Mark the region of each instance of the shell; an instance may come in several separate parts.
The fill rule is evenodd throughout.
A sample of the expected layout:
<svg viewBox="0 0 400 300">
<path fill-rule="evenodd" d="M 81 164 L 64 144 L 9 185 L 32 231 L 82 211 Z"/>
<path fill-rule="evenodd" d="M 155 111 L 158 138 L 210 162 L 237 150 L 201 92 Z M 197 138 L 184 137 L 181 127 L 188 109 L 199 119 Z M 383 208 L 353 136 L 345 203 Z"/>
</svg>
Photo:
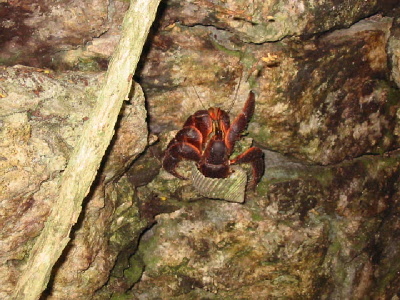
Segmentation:
<svg viewBox="0 0 400 300">
<path fill-rule="evenodd" d="M 230 202 L 243 203 L 245 199 L 245 190 L 247 182 L 247 174 L 243 169 L 238 166 L 233 166 L 231 169 L 235 171 L 227 178 L 213 178 L 205 177 L 193 164 L 192 171 L 192 183 L 194 187 L 202 196 L 210 198 L 217 199 L 225 200 Z"/>
</svg>

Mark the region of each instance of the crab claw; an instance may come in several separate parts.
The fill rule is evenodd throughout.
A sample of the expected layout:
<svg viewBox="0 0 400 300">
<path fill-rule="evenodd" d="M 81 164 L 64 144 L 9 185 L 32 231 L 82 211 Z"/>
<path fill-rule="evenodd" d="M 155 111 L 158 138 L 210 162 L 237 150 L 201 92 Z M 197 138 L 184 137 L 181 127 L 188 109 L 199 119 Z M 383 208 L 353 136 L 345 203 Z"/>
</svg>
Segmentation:
<svg viewBox="0 0 400 300">
<path fill-rule="evenodd" d="M 250 91 L 244 107 L 242 111 L 236 118 L 227 132 L 225 139 L 226 144 L 229 150 L 229 154 L 231 154 L 235 145 L 236 141 L 240 139 L 242 133 L 246 128 L 249 121 L 253 115 L 255 107 L 255 95 L 253 91 Z"/>
<path fill-rule="evenodd" d="M 168 147 L 165 153 L 163 161 L 163 168 L 168 172 L 178 178 L 183 179 L 189 179 L 179 174 L 176 170 L 175 170 L 179 162 L 184 159 L 199 162 L 201 158 L 201 153 L 196 147 L 191 144 L 185 142 L 183 143 L 176 143 Z"/>
</svg>

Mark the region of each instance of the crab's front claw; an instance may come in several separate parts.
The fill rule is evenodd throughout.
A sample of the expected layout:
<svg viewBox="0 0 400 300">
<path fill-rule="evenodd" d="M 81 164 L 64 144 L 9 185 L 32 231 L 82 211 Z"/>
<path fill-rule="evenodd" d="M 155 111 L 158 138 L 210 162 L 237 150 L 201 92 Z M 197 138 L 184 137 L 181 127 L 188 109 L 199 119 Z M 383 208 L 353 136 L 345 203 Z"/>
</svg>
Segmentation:
<svg viewBox="0 0 400 300">
<path fill-rule="evenodd" d="M 176 168 L 179 162 L 184 159 L 191 160 L 196 162 L 200 162 L 201 154 L 199 150 L 191 144 L 181 142 L 183 143 L 176 143 L 169 146 L 166 150 L 165 155 L 163 161 L 163 168 L 168 172 L 178 178 L 183 179 L 189 179 L 177 173 Z"/>
<path fill-rule="evenodd" d="M 250 163 L 252 167 L 252 179 L 249 184 L 249 188 L 250 188 L 254 190 L 257 184 L 261 178 L 264 172 L 265 167 L 264 156 L 264 155 L 261 149 L 257 147 L 251 147 L 251 148 L 236 157 L 235 159 L 231 160 L 231 164 L 235 164 Z"/>
<path fill-rule="evenodd" d="M 229 154 L 232 153 L 236 142 L 240 139 L 242 132 L 244 131 L 254 112 L 255 106 L 255 95 L 253 91 L 250 91 L 244 107 L 241 113 L 237 116 L 232 124 L 226 134 L 225 141 L 226 145 L 229 150 Z"/>
</svg>

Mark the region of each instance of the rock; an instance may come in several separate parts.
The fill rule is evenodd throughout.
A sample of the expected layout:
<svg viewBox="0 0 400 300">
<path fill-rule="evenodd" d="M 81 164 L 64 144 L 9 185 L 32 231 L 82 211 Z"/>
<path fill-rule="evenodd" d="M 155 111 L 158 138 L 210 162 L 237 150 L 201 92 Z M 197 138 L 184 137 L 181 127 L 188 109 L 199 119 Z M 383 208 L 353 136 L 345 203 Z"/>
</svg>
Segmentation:
<svg viewBox="0 0 400 300">
<path fill-rule="evenodd" d="M 43 299 L 118 299 L 258 298 L 329 299 L 391 299 L 399 294 L 399 161 L 400 111 L 399 100 L 399 11 L 397 1 L 246 1 L 164 1 L 135 78 L 139 80 L 146 96 L 147 120 L 140 91 L 124 108 L 113 141 L 63 257 L 54 269 L 51 281 Z M 123 1 L 92 1 L 85 4 L 76 1 L 0 2 L 1 62 L 6 65 L 27 64 L 38 68 L 17 67 L 0 69 L 0 254 L 0 298 L 8 299 L 35 239 L 40 232 L 57 194 L 58 181 L 92 106 L 103 75 L 99 70 L 105 70 L 110 56 L 119 39 L 120 20 L 129 3 Z M 250 89 L 256 93 L 256 110 L 246 132 L 265 153 L 266 171 L 254 194 L 247 192 L 244 204 L 206 199 L 195 190 L 190 182 L 177 179 L 160 169 L 164 149 L 174 131 L 180 129 L 188 116 L 200 109 L 217 106 L 229 112 L 232 121 L 242 108 Z M 147 144 L 147 127 L 159 140 L 135 160 Z M 85 70 L 81 72 L 55 73 L 44 67 L 60 70 Z"/>
<path fill-rule="evenodd" d="M 394 1 L 383 3 L 375 0 L 366 2 L 349 1 L 345 2 L 320 1 L 316 3 L 310 0 L 298 2 L 276 1 L 269 1 L 255 0 L 250 2 L 244 2 L 231 0 L 210 2 L 204 0 L 183 2 L 173 0 L 168 2 L 168 7 L 165 20 L 178 20 L 188 27 L 200 24 L 214 27 L 237 34 L 243 41 L 260 44 L 266 42 L 277 41 L 289 36 L 310 35 L 328 31 L 332 29 L 348 27 L 353 23 L 383 10 L 387 10 L 395 6 Z"/>
<path fill-rule="evenodd" d="M 105 69 L 109 57 L 119 39 L 114 40 L 110 50 L 106 51 L 105 48 L 110 48 L 109 41 L 113 40 L 112 35 L 118 37 L 119 33 L 118 27 L 121 23 L 123 15 L 129 4 L 122 1 L 109 2 L 102 0 L 94 0 L 83 3 L 79 1 L 60 1 L 56 2 L 44 0 L 39 3 L 34 1 L 24 2 L 19 1 L 5 2 L 0 3 L 1 16 L 0 27 L 1 36 L 0 59 L 3 64 L 12 65 L 17 63 L 36 67 L 48 67 L 69 68 L 74 66 L 79 68 L 86 63 L 90 52 L 90 63 L 95 64 L 97 69 Z M 99 50 L 98 44 L 103 44 L 102 50 Z M 86 45 L 90 46 L 88 50 L 82 46 Z M 100 40 L 104 33 L 104 38 Z"/>
<path fill-rule="evenodd" d="M 204 200 L 193 203 L 172 213 L 158 215 L 156 226 L 144 234 L 134 260 L 143 264 L 139 282 L 124 296 L 142 299 L 153 299 L 160 295 L 169 299 L 208 298 L 240 298 L 253 299 L 279 297 L 298 299 L 332 298 L 347 299 L 390 296 L 398 280 L 393 278 L 392 288 L 385 283 L 388 277 L 393 276 L 400 265 L 389 261 L 397 254 L 390 245 L 398 245 L 400 240 L 388 232 L 398 231 L 399 223 L 394 220 L 399 208 L 399 191 L 397 185 L 400 167 L 400 153 L 397 151 L 386 157 L 365 157 L 331 167 L 309 166 L 289 161 L 283 157 L 275 157 L 276 164 L 265 171 L 270 179 L 258 189 L 258 196 L 243 204 Z M 268 188 L 268 194 L 262 193 L 264 188 Z M 376 289 L 377 285 L 388 289 Z"/>
<path fill-rule="evenodd" d="M 377 16 L 358 23 L 347 29 L 338 30 L 320 37 L 303 41 L 297 38 L 286 39 L 273 44 L 247 45 L 232 43 L 233 35 L 201 26 L 191 27 L 175 26 L 149 53 L 149 59 L 143 69 L 143 86 L 149 96 L 149 111 L 152 116 L 150 127 L 154 133 L 181 127 L 187 117 L 199 109 L 217 106 L 230 112 L 232 120 L 238 114 L 250 89 L 256 91 L 256 112 L 249 124 L 248 131 L 258 144 L 269 149 L 318 164 L 333 164 L 368 153 L 383 153 L 397 148 L 399 144 L 398 125 L 399 93 L 388 80 L 390 74 L 386 51 L 393 19 Z M 162 47 L 172 39 L 176 42 L 165 52 Z M 168 100 L 168 107 L 162 106 Z"/>
<path fill-rule="evenodd" d="M 35 237 L 40 233 L 58 191 L 58 182 L 85 122 L 89 118 L 98 87 L 102 80 L 102 74 L 86 74 L 75 72 L 57 74 L 47 70 L 18 66 L 11 68 L 2 68 L 0 74 L 0 89 L 4 97 L 0 99 L 1 111 L 1 120 L 0 199 L 1 205 L 0 222 L 1 250 L 0 271 L 3 279 L 0 290 L 0 298 L 8 298 L 13 289 L 27 252 L 29 252 Z M 146 112 L 144 108 L 144 97 L 138 84 L 131 105 L 125 105 L 116 134 L 91 195 L 87 198 L 84 215 L 74 233 L 74 242 L 70 245 L 58 267 L 58 272 L 53 276 L 54 298 L 65 299 L 66 291 L 72 295 L 89 295 L 107 280 L 114 261 L 120 249 L 130 242 L 118 237 L 121 230 L 132 229 L 133 234 L 138 234 L 144 225 L 138 219 L 138 207 L 131 201 L 134 193 L 126 179 L 119 177 L 137 155 L 142 152 L 147 143 Z M 107 231 L 108 238 L 104 238 Z M 122 188 L 117 190 L 116 185 Z"/>
</svg>

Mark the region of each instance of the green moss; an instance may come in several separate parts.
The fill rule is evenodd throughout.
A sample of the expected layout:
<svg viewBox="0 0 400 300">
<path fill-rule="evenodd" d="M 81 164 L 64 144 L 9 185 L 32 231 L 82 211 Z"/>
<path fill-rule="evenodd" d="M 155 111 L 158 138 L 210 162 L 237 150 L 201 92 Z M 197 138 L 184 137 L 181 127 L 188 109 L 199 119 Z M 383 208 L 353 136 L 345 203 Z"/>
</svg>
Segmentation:
<svg viewBox="0 0 400 300">
<path fill-rule="evenodd" d="M 328 252 L 329 253 L 326 258 L 327 259 L 334 259 L 340 252 L 342 248 L 342 244 L 336 239 L 329 245 Z M 345 280 L 346 276 L 347 273 L 345 269 L 347 267 L 344 265 L 336 264 L 335 273 L 336 281 L 341 282 L 343 282 Z M 338 266 L 341 266 L 341 268 L 338 268 Z"/>
<path fill-rule="evenodd" d="M 130 300 L 132 299 L 132 295 L 130 294 L 121 294 L 117 293 L 119 294 L 113 294 L 110 299 L 113 300 Z"/>
<path fill-rule="evenodd" d="M 129 268 L 124 270 L 124 276 L 129 286 L 131 286 L 137 282 L 138 282 L 141 277 L 144 270 L 144 264 L 139 254 L 134 254 L 129 260 L 130 267 Z"/>
<path fill-rule="evenodd" d="M 378 160 L 374 157 L 368 156 L 367 157 L 363 157 L 359 159 L 359 160 L 362 165 L 364 169 L 364 173 L 367 174 L 376 174 L 377 177 L 379 173 L 380 172 L 386 170 L 386 171 L 390 170 L 394 170 L 400 164 L 398 156 L 394 156 L 382 157 Z"/>
<path fill-rule="evenodd" d="M 189 258 L 185 258 L 177 265 L 165 265 L 157 269 L 157 273 L 160 274 L 170 275 L 189 274 L 196 270 L 193 268 L 188 266 L 188 264 L 190 260 Z"/>
<path fill-rule="evenodd" d="M 96 71 L 101 71 L 102 69 L 98 62 L 95 58 L 78 58 L 78 61 L 75 66 L 79 71 L 87 72 Z"/>
<path fill-rule="evenodd" d="M 118 247 L 122 247 L 126 245 L 130 242 L 132 238 L 132 234 L 140 231 L 145 225 L 144 221 L 140 221 L 138 208 L 134 205 L 132 205 L 132 199 L 134 192 L 126 177 L 122 177 L 118 184 L 118 190 L 109 193 L 109 199 L 114 202 L 116 206 L 115 215 L 113 219 L 114 220 L 111 226 L 110 233 L 110 242 L 114 244 L 114 246 Z"/>
<path fill-rule="evenodd" d="M 300 169 L 296 169 L 291 167 L 279 166 L 275 167 L 267 168 L 265 172 L 266 172 L 265 177 L 267 179 L 265 183 L 266 185 L 265 189 L 269 189 L 269 185 L 274 184 L 286 182 L 298 179 L 303 179 L 309 177 L 309 174 L 310 170 L 304 171 Z M 268 190 L 265 191 L 268 192 Z"/>
<path fill-rule="evenodd" d="M 260 221 L 264 220 L 264 218 L 260 213 L 256 212 L 252 212 L 251 216 L 251 220 L 256 222 L 260 222 Z"/>
<path fill-rule="evenodd" d="M 334 176 L 331 169 L 330 168 L 316 167 L 313 171 L 311 175 L 314 178 L 325 188 L 329 188 L 332 184 L 332 182 L 334 178 Z"/>
<path fill-rule="evenodd" d="M 270 141 L 272 136 L 270 128 L 267 126 L 260 126 L 258 131 L 259 132 L 255 133 L 253 131 L 252 136 L 254 136 L 255 140 L 261 144 L 267 145 L 269 141 Z"/>
<path fill-rule="evenodd" d="M 260 266 L 264 267 L 271 266 L 275 266 L 279 264 L 280 263 L 279 260 L 270 260 L 266 261 L 262 261 L 260 262 Z"/>
<path fill-rule="evenodd" d="M 260 195 L 264 195 L 264 196 L 268 195 L 269 189 L 269 185 L 270 183 L 263 180 L 261 180 L 257 186 L 256 189 L 257 194 Z"/>
<path fill-rule="evenodd" d="M 214 40 L 211 40 L 211 42 L 216 49 L 225 53 L 231 56 L 237 57 L 241 58 L 242 56 L 242 52 L 238 50 L 232 50 L 225 47 L 219 44 Z"/>
<path fill-rule="evenodd" d="M 388 264 L 387 269 L 385 269 L 386 273 L 381 280 L 377 280 L 377 286 L 378 294 L 382 294 L 391 284 L 391 282 L 397 278 L 400 271 L 400 265 L 396 262 L 397 263 L 392 263 Z"/>
<path fill-rule="evenodd" d="M 386 91 L 387 98 L 386 99 L 386 105 L 389 106 L 394 106 L 399 105 L 400 91 L 399 89 L 392 88 L 386 81 L 379 81 L 378 84 L 378 88 Z"/>
<path fill-rule="evenodd" d="M 288 274 L 287 275 L 283 275 L 276 277 L 273 281 L 274 285 L 283 286 L 281 285 L 286 285 L 295 286 L 299 284 L 299 279 L 292 275 Z"/>
<path fill-rule="evenodd" d="M 240 259 L 244 257 L 248 257 L 252 252 L 252 249 L 248 248 L 247 248 L 240 250 L 235 253 L 234 258 L 236 260 L 240 261 Z"/>
<path fill-rule="evenodd" d="M 0 65 L 8 66 L 15 65 L 15 62 L 21 60 L 21 58 L 23 54 L 20 50 L 13 55 L 13 56 L 6 58 L 0 58 Z"/>
<path fill-rule="evenodd" d="M 155 269 L 159 274 L 159 264 L 162 259 L 163 253 L 159 254 L 156 250 L 159 248 L 160 242 L 159 238 L 161 238 L 156 229 L 151 237 L 142 239 L 139 245 L 138 251 L 138 255 L 140 256 L 146 267 L 149 272 L 153 272 Z M 170 231 L 175 232 L 175 225 L 171 224 L 165 225 L 163 226 L 167 226 Z"/>
</svg>

